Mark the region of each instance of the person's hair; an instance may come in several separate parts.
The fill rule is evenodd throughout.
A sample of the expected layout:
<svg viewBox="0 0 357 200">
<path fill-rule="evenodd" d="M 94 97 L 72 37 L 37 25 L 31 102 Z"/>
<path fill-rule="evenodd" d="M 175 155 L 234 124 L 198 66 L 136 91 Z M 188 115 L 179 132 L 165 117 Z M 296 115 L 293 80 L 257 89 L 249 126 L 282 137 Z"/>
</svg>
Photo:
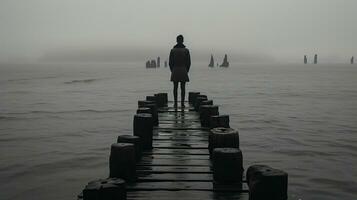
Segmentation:
<svg viewBox="0 0 357 200">
<path fill-rule="evenodd" d="M 176 39 L 177 43 L 183 43 L 184 39 L 185 38 L 181 35 L 178 35 Z"/>
</svg>

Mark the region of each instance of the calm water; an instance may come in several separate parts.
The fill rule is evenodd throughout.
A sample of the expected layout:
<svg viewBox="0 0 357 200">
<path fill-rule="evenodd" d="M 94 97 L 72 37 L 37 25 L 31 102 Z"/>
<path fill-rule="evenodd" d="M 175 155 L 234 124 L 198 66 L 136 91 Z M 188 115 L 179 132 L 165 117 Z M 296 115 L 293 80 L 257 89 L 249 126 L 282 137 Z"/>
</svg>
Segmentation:
<svg viewBox="0 0 357 200">
<path fill-rule="evenodd" d="M 119 134 L 127 134 L 132 132 L 132 118 L 137 106 L 137 101 L 156 92 L 170 92 L 169 70 L 164 68 L 147 70 L 141 64 L 52 64 L 30 65 L 0 65 L 0 200 L 30 199 L 47 200 L 75 199 L 77 194 L 88 181 L 108 176 L 108 166 L 109 148 Z M 357 199 L 357 99 L 357 65 L 252 65 L 236 64 L 227 69 L 208 69 L 205 64 L 192 65 L 191 80 L 187 90 L 201 91 L 213 99 L 216 104 L 220 105 L 220 113 L 231 115 L 231 126 L 239 130 L 240 134 L 245 168 L 252 164 L 266 164 L 289 172 L 289 199 Z"/>
</svg>

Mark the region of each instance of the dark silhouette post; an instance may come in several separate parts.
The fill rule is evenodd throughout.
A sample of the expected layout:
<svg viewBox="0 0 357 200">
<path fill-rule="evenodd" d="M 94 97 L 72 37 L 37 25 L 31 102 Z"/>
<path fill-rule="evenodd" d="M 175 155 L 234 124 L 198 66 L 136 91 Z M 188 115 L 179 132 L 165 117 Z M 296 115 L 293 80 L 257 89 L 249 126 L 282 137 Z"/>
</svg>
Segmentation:
<svg viewBox="0 0 357 200">
<path fill-rule="evenodd" d="M 210 67 L 214 67 L 214 61 L 212 53 L 211 55 L 210 62 L 208 66 Z"/>
<path fill-rule="evenodd" d="M 165 67 L 167 67 L 167 61 L 165 59 L 164 66 Z"/>
<path fill-rule="evenodd" d="M 307 64 L 307 57 L 308 56 L 304 55 L 304 64 Z"/>
<path fill-rule="evenodd" d="M 156 61 L 155 60 L 151 60 L 150 67 L 152 68 L 156 68 L 157 64 L 156 66 Z"/>
<path fill-rule="evenodd" d="M 222 67 L 229 67 L 229 62 L 228 61 L 227 54 L 225 54 L 223 61 L 223 63 L 219 66 Z"/>
<path fill-rule="evenodd" d="M 157 57 L 157 67 L 160 67 L 160 57 Z"/>
<path fill-rule="evenodd" d="M 317 54 L 315 54 L 314 57 L 314 64 L 317 64 L 318 60 L 317 62 L 318 58 Z"/>
<path fill-rule="evenodd" d="M 188 73 L 191 65 L 190 53 L 183 43 L 185 38 L 181 35 L 180 35 L 176 37 L 177 44 L 171 49 L 169 59 L 169 64 L 171 72 L 171 81 L 173 82 L 174 86 L 173 90 L 174 100 L 174 107 L 177 107 L 177 94 L 178 84 L 180 81 L 181 93 L 181 107 L 184 107 L 185 95 L 185 86 L 186 82 L 190 82 L 189 81 Z"/>
<path fill-rule="evenodd" d="M 354 64 L 354 56 L 352 56 L 350 62 L 352 64 Z"/>
</svg>

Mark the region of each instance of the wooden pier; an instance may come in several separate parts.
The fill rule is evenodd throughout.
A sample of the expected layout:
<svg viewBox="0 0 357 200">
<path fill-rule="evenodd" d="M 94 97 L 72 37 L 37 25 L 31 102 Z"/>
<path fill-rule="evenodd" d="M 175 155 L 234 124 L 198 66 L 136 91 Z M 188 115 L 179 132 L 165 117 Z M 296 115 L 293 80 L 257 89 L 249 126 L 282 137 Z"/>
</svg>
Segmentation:
<svg viewBox="0 0 357 200">
<path fill-rule="evenodd" d="M 213 175 L 208 148 L 208 139 L 209 129 L 201 127 L 199 115 L 186 101 L 184 110 L 179 106 L 176 110 L 171 102 L 167 107 L 159 109 L 159 126 L 154 128 L 153 141 L 153 150 L 144 152 L 141 160 L 137 165 L 137 180 L 135 184 L 127 186 L 127 199 L 139 200 L 176 199 L 194 200 L 203 199 L 248 199 L 248 188 L 244 182 L 242 187 L 221 189 L 213 187 Z"/>
<path fill-rule="evenodd" d="M 213 105 L 212 100 L 207 100 L 207 96 L 203 95 L 199 97 L 190 94 L 190 102 L 185 102 L 184 107 L 174 107 L 173 102 L 167 102 L 167 94 L 159 92 L 158 96 L 148 96 L 145 101 L 138 101 L 139 108 L 134 118 L 134 126 L 133 135 L 122 136 L 118 137 L 118 143 L 114 143 L 111 149 L 109 178 L 92 181 L 87 184 L 82 193 L 77 198 L 81 200 L 169 200 L 179 199 L 190 200 L 199 200 L 203 199 L 212 200 L 238 199 L 243 200 L 258 200 L 262 199 L 283 200 L 287 199 L 287 174 L 283 171 L 274 169 L 264 165 L 251 166 L 247 171 L 248 181 L 244 175 L 242 153 L 239 148 L 239 132 L 229 128 L 229 115 L 218 115 L 218 107 Z M 218 129 L 208 125 L 210 120 Z"/>
</svg>

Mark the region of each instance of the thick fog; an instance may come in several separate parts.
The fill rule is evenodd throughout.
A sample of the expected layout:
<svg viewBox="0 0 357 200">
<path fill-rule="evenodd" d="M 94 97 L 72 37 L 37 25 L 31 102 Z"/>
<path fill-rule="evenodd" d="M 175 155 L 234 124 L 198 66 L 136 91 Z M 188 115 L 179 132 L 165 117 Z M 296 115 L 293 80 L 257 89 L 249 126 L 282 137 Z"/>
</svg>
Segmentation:
<svg viewBox="0 0 357 200">
<path fill-rule="evenodd" d="M 357 1 L 351 0 L 228 0 L 221 1 L 213 0 L 183 0 L 179 1 L 159 0 L 48 0 L 0 0 L 0 62 L 15 61 L 64 59 L 76 57 L 91 58 L 96 57 L 100 60 L 110 60 L 114 57 L 125 60 L 140 59 L 166 53 L 175 43 L 175 37 L 179 34 L 183 34 L 185 38 L 185 43 L 194 55 L 198 58 L 206 58 L 212 53 L 219 55 L 227 52 L 235 62 L 241 60 L 284 61 L 299 62 L 304 54 L 311 55 L 316 53 L 329 62 L 340 62 L 354 55 L 357 56 Z"/>
</svg>

